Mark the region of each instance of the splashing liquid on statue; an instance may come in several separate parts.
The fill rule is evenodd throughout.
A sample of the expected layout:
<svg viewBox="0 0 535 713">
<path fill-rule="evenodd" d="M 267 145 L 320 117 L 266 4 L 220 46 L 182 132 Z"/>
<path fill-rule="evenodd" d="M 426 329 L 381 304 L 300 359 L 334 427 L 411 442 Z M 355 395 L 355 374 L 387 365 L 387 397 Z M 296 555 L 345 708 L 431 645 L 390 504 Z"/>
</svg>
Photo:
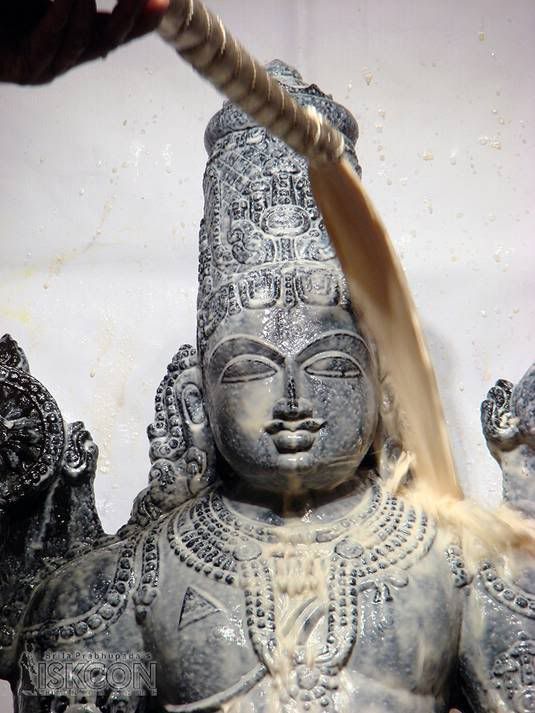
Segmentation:
<svg viewBox="0 0 535 713">
<path fill-rule="evenodd" d="M 148 487 L 137 497 L 129 523 L 114 537 L 90 541 L 86 552 L 60 558 L 55 569 L 32 580 L 33 593 L 11 634 L 3 670 L 16 691 L 30 690 L 33 682 L 24 661 L 33 661 L 36 669 L 51 654 L 145 651 L 156 664 L 155 698 L 134 690 L 102 690 L 88 698 L 103 711 L 122 704 L 136 711 L 256 713 L 444 713 L 457 690 L 457 673 L 475 711 L 526 711 L 535 683 L 526 682 L 527 668 L 535 658 L 535 590 L 530 556 L 522 562 L 524 579 L 515 579 L 496 557 L 470 571 L 464 560 L 462 531 L 481 533 L 493 545 L 514 541 L 514 531 L 488 513 L 475 521 L 476 509 L 466 503 L 425 501 L 405 475 L 409 464 L 397 434 L 395 403 L 371 339 L 363 331 L 310 188 L 305 161 L 228 103 L 209 123 L 205 138 L 209 157 L 204 179 L 205 213 L 201 224 L 197 350 L 185 344 L 174 357 L 157 392 L 154 424 L 149 428 L 151 467 Z M 350 113 L 281 62 L 274 62 L 269 68 L 297 99 L 326 115 L 345 137 L 348 155 L 358 170 L 354 147 L 358 129 Z M 527 443 L 524 432 L 501 433 L 506 399 L 493 394 L 485 423 L 499 452 Z M 73 703 L 89 693 L 60 690 L 19 697 L 19 713 L 33 713 L 39 705 Z M 14 390 L 12 378 L 34 384 L 19 368 L 1 368 L 0 377 Z M 68 458 L 71 491 L 78 471 L 70 462 L 84 461 L 84 441 Z M 392 477 L 404 496 L 392 492 Z M 521 653 L 524 669 L 514 668 Z M 43 477 L 52 478 L 52 464 Z"/>
</svg>

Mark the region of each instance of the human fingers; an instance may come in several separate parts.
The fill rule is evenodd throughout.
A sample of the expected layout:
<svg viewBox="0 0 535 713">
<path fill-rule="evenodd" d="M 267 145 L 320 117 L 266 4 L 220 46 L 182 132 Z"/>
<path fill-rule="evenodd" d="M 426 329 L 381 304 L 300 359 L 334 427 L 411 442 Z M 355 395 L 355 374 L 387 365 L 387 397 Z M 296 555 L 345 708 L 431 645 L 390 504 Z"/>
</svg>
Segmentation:
<svg viewBox="0 0 535 713">
<path fill-rule="evenodd" d="M 104 25 L 102 37 L 100 38 L 101 48 L 101 54 L 105 54 L 118 46 L 127 40 L 134 29 L 144 10 L 147 0 L 119 0 L 112 13 L 108 17 Z"/>
<path fill-rule="evenodd" d="M 49 5 L 48 10 L 30 36 L 23 57 L 25 68 L 23 82 L 28 83 L 37 83 L 41 78 L 49 75 L 51 66 L 61 45 L 73 4 L 75 0 L 56 0 Z"/>
<path fill-rule="evenodd" d="M 93 27 L 97 11 L 96 0 L 75 0 L 61 45 L 52 64 L 52 74 L 56 76 L 65 72 L 76 65 L 91 42 L 93 34 Z"/>
<path fill-rule="evenodd" d="M 150 32 L 156 29 L 169 5 L 169 0 L 149 0 L 146 5 L 129 34 L 124 41 L 127 42 Z"/>
<path fill-rule="evenodd" d="M 144 9 L 144 13 L 150 13 L 163 14 L 168 8 L 171 0 L 147 0 Z"/>
<path fill-rule="evenodd" d="M 81 62 L 90 61 L 98 57 L 104 57 L 119 44 L 124 43 L 148 33 L 156 28 L 169 4 L 169 0 L 147 0 L 143 2 L 128 0 L 129 7 L 135 6 L 139 8 L 139 12 L 129 14 L 126 8 L 126 0 L 121 0 L 112 14 L 98 13 L 93 26 L 93 40 L 80 59 Z"/>
</svg>

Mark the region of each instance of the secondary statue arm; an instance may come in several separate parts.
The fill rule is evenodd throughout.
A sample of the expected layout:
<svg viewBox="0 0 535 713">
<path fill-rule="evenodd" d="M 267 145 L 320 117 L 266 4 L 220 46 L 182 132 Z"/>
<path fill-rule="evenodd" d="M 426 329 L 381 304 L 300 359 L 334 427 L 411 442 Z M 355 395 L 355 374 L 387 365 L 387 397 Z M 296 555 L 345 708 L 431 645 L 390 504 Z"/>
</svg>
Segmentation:
<svg viewBox="0 0 535 713">
<path fill-rule="evenodd" d="M 467 594 L 461 640 L 461 674 L 466 695 L 477 713 L 511 712 L 530 713 L 535 710 L 535 564 L 532 556 L 526 553 L 516 553 L 501 563 L 484 563 L 480 568 Z M 502 469 L 504 502 L 525 517 L 533 518 L 535 511 L 535 365 L 533 365 L 517 385 L 501 379 L 489 392 L 481 407 L 482 427 L 490 451 Z"/>
<path fill-rule="evenodd" d="M 65 562 L 92 548 L 105 538 L 95 506 L 93 486 L 98 450 L 82 422 L 66 423 L 52 395 L 30 372 L 25 354 L 11 337 L 4 335 L 0 340 L 0 560 L 2 571 L 0 582 L 0 678 L 11 678 L 15 666 L 22 619 L 35 588 Z"/>
</svg>

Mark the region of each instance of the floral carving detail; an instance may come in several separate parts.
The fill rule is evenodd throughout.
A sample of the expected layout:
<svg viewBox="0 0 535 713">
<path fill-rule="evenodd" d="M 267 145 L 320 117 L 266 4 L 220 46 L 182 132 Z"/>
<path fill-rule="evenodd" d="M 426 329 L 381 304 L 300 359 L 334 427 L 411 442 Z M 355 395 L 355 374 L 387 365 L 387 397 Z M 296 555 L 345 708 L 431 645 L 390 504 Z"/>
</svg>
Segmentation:
<svg viewBox="0 0 535 713">
<path fill-rule="evenodd" d="M 13 368 L 20 369 L 29 373 L 29 365 L 25 354 L 14 339 L 10 335 L 6 334 L 0 338 L 0 364 Z"/>
<path fill-rule="evenodd" d="M 496 689 L 500 691 L 501 695 L 508 703 L 513 705 L 512 709 L 517 713 L 530 713 L 534 710 L 535 690 L 535 641 L 529 638 L 525 632 L 520 632 L 518 640 L 506 651 L 498 656 L 495 660 L 491 674 L 491 679 Z"/>
<path fill-rule="evenodd" d="M 67 436 L 67 442 L 62 462 L 64 472 L 70 477 L 76 479 L 83 475 L 93 476 L 95 472 L 98 455 L 98 447 L 93 441 L 89 432 L 80 420 L 68 425 Z"/>
<path fill-rule="evenodd" d="M 12 502 L 17 500 L 27 491 L 32 491 L 51 476 L 55 471 L 62 455 L 64 443 L 64 428 L 62 416 L 52 396 L 37 380 L 21 369 L 0 366 L 0 502 Z"/>
<path fill-rule="evenodd" d="M 229 244 L 232 246 L 232 255 L 237 262 L 244 265 L 251 265 L 256 266 L 260 264 L 272 261 L 274 259 L 275 251 L 273 243 L 265 238 L 259 231 L 255 230 L 253 224 L 248 221 L 243 220 L 233 225 L 232 231 L 228 239 Z"/>
<path fill-rule="evenodd" d="M 10 471 L 14 473 L 26 470 L 38 459 L 40 453 L 44 435 L 41 429 L 41 421 L 39 413 L 28 396 L 21 394 L 10 385 L 3 384 L 0 388 L 0 466 L 4 472 Z"/>
</svg>

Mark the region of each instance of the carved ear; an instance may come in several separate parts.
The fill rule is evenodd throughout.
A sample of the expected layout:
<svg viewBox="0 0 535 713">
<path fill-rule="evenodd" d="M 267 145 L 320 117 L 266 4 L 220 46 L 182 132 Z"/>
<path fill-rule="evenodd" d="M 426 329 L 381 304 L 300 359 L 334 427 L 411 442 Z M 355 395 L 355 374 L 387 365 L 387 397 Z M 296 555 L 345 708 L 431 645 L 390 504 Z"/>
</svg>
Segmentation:
<svg viewBox="0 0 535 713">
<path fill-rule="evenodd" d="M 179 390 L 184 424 L 184 436 L 188 449 L 185 455 L 188 472 L 196 469 L 195 482 L 191 482 L 190 487 L 194 493 L 214 481 L 216 476 L 215 469 L 216 454 L 215 447 L 202 392 L 202 378 L 199 365 L 195 365 L 186 371 L 175 387 Z"/>
<path fill-rule="evenodd" d="M 196 350 L 188 345 L 184 345 L 175 356 L 156 393 L 155 406 L 155 420 L 148 430 L 150 442 L 150 455 L 153 466 L 162 465 L 162 460 L 185 471 L 184 477 L 194 477 L 199 489 L 212 482 L 215 476 L 215 449 L 204 405 L 201 374 L 197 361 Z"/>
<path fill-rule="evenodd" d="M 183 387 L 182 394 L 182 401 L 185 420 L 188 423 L 189 427 L 194 429 L 206 422 L 206 415 L 203 401 L 203 397 L 197 382 L 192 380 Z M 198 372 L 198 366 L 194 369 Z"/>
</svg>

